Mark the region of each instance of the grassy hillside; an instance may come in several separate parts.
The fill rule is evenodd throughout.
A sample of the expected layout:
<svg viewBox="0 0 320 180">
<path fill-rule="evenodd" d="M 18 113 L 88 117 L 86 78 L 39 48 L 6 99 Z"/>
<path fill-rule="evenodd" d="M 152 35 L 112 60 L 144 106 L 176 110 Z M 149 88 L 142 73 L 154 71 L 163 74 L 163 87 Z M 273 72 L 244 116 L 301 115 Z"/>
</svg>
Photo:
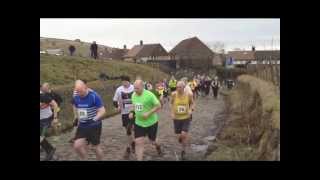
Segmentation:
<svg viewBox="0 0 320 180">
<path fill-rule="evenodd" d="M 161 78 L 166 78 L 167 74 L 157 70 L 145 65 L 123 62 L 119 61 L 103 60 L 98 60 L 98 61 L 88 58 L 75 57 L 65 56 L 40 55 L 40 81 L 43 82 L 47 81 L 55 85 L 65 85 L 73 82 L 77 79 L 85 79 L 88 81 L 94 81 L 99 79 L 98 77 L 100 73 L 104 73 L 111 76 L 129 75 L 132 79 L 139 75 L 147 80 L 158 80 Z"/>
<path fill-rule="evenodd" d="M 69 54 L 69 52 L 68 48 L 70 45 L 74 45 L 76 49 L 75 53 L 74 54 L 75 56 L 88 57 L 89 57 L 90 52 L 90 48 L 91 42 L 84 42 L 80 41 L 80 42 L 72 40 L 59 39 L 51 38 L 41 38 L 40 41 L 40 50 L 51 49 L 63 49 L 65 53 Z M 110 47 L 98 44 L 98 50 L 102 50 L 106 48 L 112 48 Z"/>
<path fill-rule="evenodd" d="M 218 141 L 214 146 L 218 147 L 212 154 L 208 156 L 208 160 L 233 160 L 267 160 L 269 161 L 280 160 L 280 98 L 276 92 L 276 88 L 273 84 L 251 76 L 245 75 L 238 76 L 238 84 L 236 88 L 227 93 L 226 102 L 227 109 L 229 113 L 224 128 L 217 137 Z"/>
<path fill-rule="evenodd" d="M 112 104 L 112 98 L 117 87 L 121 84 L 121 80 L 111 80 L 103 81 L 98 78 L 100 73 L 104 73 L 110 76 L 114 76 L 129 75 L 133 82 L 136 76 L 141 76 L 143 80 L 155 82 L 164 78 L 168 78 L 170 76 L 156 69 L 143 65 L 123 62 L 115 61 L 105 61 L 101 60 L 97 61 L 92 59 L 87 58 L 64 56 L 42 55 L 40 57 L 40 83 L 49 82 L 54 90 L 63 97 L 63 102 L 61 106 L 60 119 L 62 125 L 61 129 L 57 132 L 49 131 L 49 134 L 59 134 L 60 130 L 65 130 L 71 127 L 73 115 L 72 111 L 72 107 L 70 103 L 72 96 L 74 80 L 79 79 L 84 79 L 88 81 L 88 86 L 98 92 L 103 99 L 107 112 L 108 116 L 115 114 Z"/>
</svg>

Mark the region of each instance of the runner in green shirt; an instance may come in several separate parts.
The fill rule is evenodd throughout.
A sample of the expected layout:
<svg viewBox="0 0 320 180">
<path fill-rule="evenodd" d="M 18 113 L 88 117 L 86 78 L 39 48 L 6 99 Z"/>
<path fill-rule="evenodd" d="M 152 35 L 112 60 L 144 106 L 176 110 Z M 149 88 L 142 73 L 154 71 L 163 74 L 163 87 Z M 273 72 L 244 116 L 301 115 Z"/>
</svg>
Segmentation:
<svg viewBox="0 0 320 180">
<path fill-rule="evenodd" d="M 144 139 L 147 134 L 149 139 L 156 148 L 159 155 L 161 155 L 161 150 L 160 145 L 156 142 L 156 138 L 158 126 L 158 116 L 156 113 L 161 107 L 160 103 L 156 96 L 150 91 L 144 89 L 142 80 L 136 80 L 134 84 L 134 92 L 132 96 L 132 103 L 134 106 L 134 111 L 129 114 L 131 119 L 135 117 L 135 123 L 134 130 L 136 149 L 137 160 L 141 161 L 143 159 L 144 143 Z"/>
</svg>

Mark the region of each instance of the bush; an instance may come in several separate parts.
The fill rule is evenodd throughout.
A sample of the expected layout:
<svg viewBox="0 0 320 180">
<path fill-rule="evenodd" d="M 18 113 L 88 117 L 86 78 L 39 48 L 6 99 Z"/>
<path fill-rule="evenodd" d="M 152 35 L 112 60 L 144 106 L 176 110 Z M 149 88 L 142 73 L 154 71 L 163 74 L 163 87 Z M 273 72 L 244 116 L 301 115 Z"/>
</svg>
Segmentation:
<svg viewBox="0 0 320 180">
<path fill-rule="evenodd" d="M 227 95 L 226 107 L 230 113 L 224 128 L 218 136 L 219 141 L 220 140 L 218 149 L 211 155 L 207 157 L 211 160 L 220 160 L 219 158 L 225 158 L 227 154 L 231 156 L 227 160 L 279 160 L 280 142 L 280 98 L 276 92 L 276 88 L 273 84 L 248 75 L 242 75 L 238 77 L 239 85 Z"/>
</svg>

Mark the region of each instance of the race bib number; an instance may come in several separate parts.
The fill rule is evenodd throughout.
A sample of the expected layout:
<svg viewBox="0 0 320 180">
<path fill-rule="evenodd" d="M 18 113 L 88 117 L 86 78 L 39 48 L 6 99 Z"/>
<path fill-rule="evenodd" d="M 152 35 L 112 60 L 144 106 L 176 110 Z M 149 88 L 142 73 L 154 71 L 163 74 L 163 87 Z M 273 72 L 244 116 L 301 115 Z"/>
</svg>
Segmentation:
<svg viewBox="0 0 320 180">
<path fill-rule="evenodd" d="M 186 106 L 182 106 L 180 105 L 178 106 L 177 107 L 177 112 L 180 113 L 186 113 Z"/>
<path fill-rule="evenodd" d="M 143 105 L 141 104 L 136 104 L 135 106 L 135 110 L 139 112 L 143 111 Z"/>
<path fill-rule="evenodd" d="M 88 115 L 87 114 L 87 110 L 79 109 L 78 112 L 79 118 L 82 119 L 87 119 Z"/>
</svg>

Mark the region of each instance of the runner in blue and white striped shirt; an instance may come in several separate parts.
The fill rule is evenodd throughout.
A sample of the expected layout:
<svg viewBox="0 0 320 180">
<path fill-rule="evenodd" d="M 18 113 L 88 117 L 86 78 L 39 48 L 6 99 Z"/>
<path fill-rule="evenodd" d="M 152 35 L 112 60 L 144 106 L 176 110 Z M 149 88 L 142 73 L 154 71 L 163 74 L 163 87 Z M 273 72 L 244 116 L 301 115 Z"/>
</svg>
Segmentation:
<svg viewBox="0 0 320 180">
<path fill-rule="evenodd" d="M 85 83 L 81 80 L 77 80 L 75 84 L 75 90 L 77 91 L 77 95 L 74 96 L 72 101 L 73 107 L 75 113 L 75 117 L 79 120 L 78 128 L 76 134 L 76 139 L 74 143 L 74 147 L 75 151 L 79 154 L 81 159 L 87 159 L 87 153 L 86 149 L 88 144 L 92 144 L 96 152 L 96 156 L 97 160 L 102 160 L 102 156 L 103 154 L 102 150 L 100 146 L 100 139 L 102 127 L 102 122 L 101 120 L 105 114 L 105 109 L 101 97 L 94 91 L 89 89 Z"/>
</svg>

